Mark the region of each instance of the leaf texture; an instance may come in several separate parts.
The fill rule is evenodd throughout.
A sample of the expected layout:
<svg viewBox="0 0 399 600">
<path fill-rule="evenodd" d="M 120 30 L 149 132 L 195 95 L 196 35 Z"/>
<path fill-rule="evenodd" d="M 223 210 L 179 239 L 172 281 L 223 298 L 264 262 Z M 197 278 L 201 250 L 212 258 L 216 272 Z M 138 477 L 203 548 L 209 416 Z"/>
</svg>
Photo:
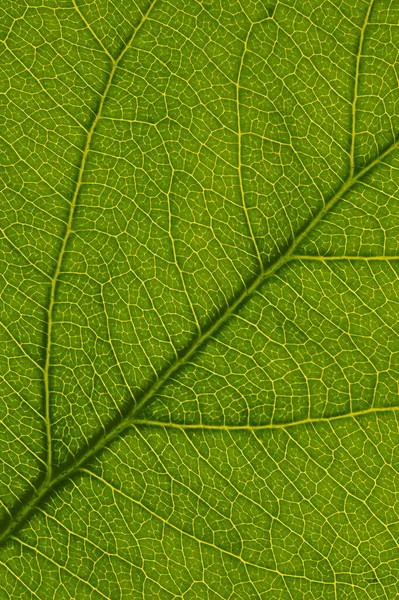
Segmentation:
<svg viewBox="0 0 399 600">
<path fill-rule="evenodd" d="M 399 7 L 394 0 L 278 0 L 274 7 L 255 0 L 120 0 L 6 0 L 1 7 L 2 182 L 0 256 L 0 390 L 0 596 L 6 600 L 173 600 L 311 600 L 389 600 L 399 597 L 398 503 L 399 281 L 399 198 L 398 99 Z"/>
</svg>

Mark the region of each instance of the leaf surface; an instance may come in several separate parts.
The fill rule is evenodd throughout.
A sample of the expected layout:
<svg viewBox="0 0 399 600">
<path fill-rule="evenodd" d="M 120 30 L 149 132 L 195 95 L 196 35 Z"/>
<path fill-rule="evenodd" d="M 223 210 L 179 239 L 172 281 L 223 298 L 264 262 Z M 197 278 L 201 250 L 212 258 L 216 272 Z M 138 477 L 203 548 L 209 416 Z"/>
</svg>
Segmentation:
<svg viewBox="0 0 399 600">
<path fill-rule="evenodd" d="M 0 262 L 1 283 L 0 422 L 2 446 L 0 476 L 0 588 L 2 599 L 214 600 L 394 599 L 399 595 L 399 554 L 398 550 L 399 204 L 398 94 L 399 8 L 394 0 L 277 1 L 275 7 L 253 0 L 197 1 L 19 0 L 2 4 L 2 164 Z"/>
</svg>

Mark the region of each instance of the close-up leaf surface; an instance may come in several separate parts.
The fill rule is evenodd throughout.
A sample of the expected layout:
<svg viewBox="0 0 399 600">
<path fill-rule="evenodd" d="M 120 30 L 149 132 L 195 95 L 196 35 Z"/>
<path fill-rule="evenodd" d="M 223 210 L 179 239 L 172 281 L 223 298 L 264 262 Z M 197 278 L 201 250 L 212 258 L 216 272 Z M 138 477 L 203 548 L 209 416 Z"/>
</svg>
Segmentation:
<svg viewBox="0 0 399 600">
<path fill-rule="evenodd" d="M 0 600 L 362 600 L 399 598 L 399 85 L 399 4 L 394 0 L 280 0 L 270 4 L 256 0 L 5 0 L 0 7 L 1 65 L 0 338 Z"/>
</svg>

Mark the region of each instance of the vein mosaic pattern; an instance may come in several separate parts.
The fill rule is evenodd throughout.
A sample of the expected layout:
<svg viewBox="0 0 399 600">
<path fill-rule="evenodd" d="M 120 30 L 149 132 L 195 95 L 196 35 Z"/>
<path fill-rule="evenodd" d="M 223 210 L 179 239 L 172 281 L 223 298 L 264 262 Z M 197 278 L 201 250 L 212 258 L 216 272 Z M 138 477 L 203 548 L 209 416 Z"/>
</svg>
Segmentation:
<svg viewBox="0 0 399 600">
<path fill-rule="evenodd" d="M 393 0 L 284 0 L 270 6 L 258 0 L 5 0 L 1 6 L 2 197 L 0 204 L 0 600 L 392 600 L 399 597 L 399 428 L 399 148 L 398 102 L 399 4 Z"/>
</svg>

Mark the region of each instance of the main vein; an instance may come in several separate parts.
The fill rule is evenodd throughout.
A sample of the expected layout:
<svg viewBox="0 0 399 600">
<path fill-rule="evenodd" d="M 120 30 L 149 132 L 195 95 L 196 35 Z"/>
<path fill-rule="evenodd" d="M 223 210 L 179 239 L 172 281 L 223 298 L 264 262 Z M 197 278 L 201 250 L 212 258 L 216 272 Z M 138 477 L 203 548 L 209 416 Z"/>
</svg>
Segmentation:
<svg viewBox="0 0 399 600">
<path fill-rule="evenodd" d="M 135 425 L 137 415 L 151 400 L 158 393 L 165 383 L 173 377 L 181 367 L 188 363 L 195 353 L 218 331 L 243 303 L 247 301 L 261 285 L 269 279 L 282 267 L 295 257 L 295 252 L 303 240 L 344 195 L 353 186 L 398 147 L 399 141 L 395 141 L 381 154 L 355 175 L 347 179 L 319 212 L 315 214 L 297 237 L 293 239 L 286 251 L 273 263 L 256 277 L 252 282 L 239 293 L 230 305 L 225 307 L 218 317 L 201 336 L 197 337 L 181 356 L 169 366 L 132 407 L 111 429 L 106 432 L 73 461 L 44 481 L 9 523 L 0 536 L 0 543 L 4 543 L 26 519 L 32 511 L 49 492 L 61 482 L 70 477 L 80 468 L 125 431 Z"/>
<path fill-rule="evenodd" d="M 0 535 L 0 544 L 5 542 L 25 520 L 46 495 L 63 480 L 70 477 L 95 455 L 123 433 L 127 429 L 135 425 L 137 415 L 161 389 L 193 356 L 227 321 L 244 302 L 282 267 L 295 257 L 296 251 L 305 238 L 346 193 L 353 186 L 398 147 L 399 140 L 395 141 L 378 156 L 355 174 L 351 164 L 349 175 L 336 192 L 309 221 L 298 235 L 294 237 L 284 253 L 265 269 L 261 269 L 259 274 L 235 297 L 230 305 L 226 305 L 217 318 L 149 387 L 124 416 L 110 429 L 97 439 L 71 463 L 67 464 L 55 473 L 52 466 L 49 376 L 52 334 L 57 286 L 70 236 L 78 198 L 82 185 L 87 160 L 95 130 L 102 115 L 103 108 L 119 64 L 132 43 L 138 31 L 144 23 L 157 0 L 153 0 L 119 56 L 114 60 L 95 115 L 89 130 L 82 156 L 75 188 L 71 204 L 65 233 L 53 277 L 51 282 L 44 380 L 45 384 L 45 413 L 47 437 L 47 471 L 44 480 L 30 498 L 19 510 Z M 366 17 L 366 22 L 371 10 L 370 8 Z"/>
</svg>

